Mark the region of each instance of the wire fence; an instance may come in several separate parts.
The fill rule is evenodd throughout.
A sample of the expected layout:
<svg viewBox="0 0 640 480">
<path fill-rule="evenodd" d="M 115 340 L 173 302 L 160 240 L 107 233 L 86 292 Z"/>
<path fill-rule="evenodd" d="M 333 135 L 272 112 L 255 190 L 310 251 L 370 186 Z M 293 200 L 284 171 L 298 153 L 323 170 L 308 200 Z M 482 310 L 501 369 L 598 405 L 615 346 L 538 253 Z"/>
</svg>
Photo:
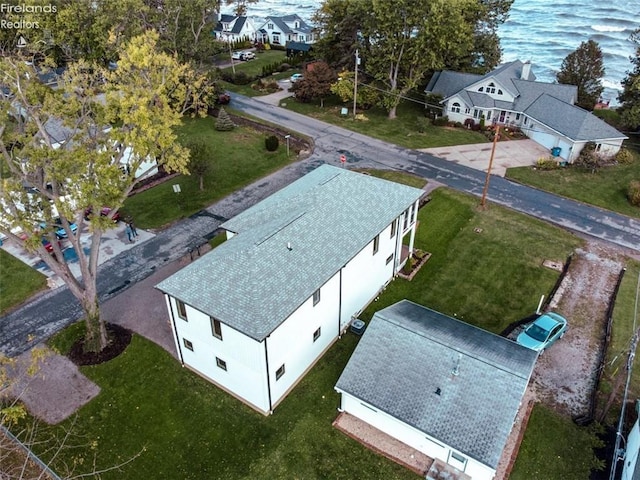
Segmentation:
<svg viewBox="0 0 640 480">
<path fill-rule="evenodd" d="M 0 433 L 8 438 L 24 451 L 27 456 L 28 460 L 34 463 L 47 475 L 50 480 L 64 480 L 54 472 L 38 457 L 25 445 L 16 437 L 4 426 L 0 425 Z"/>
</svg>

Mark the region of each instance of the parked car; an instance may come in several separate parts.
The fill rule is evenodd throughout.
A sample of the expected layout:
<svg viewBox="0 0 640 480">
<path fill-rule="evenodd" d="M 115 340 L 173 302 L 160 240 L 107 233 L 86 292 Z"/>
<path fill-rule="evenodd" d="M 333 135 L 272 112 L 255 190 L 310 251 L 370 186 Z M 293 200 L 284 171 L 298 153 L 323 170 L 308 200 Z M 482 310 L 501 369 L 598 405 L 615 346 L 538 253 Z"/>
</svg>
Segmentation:
<svg viewBox="0 0 640 480">
<path fill-rule="evenodd" d="M 100 211 L 100 215 L 104 217 L 108 216 L 110 213 L 112 209 L 109 207 L 103 207 Z M 92 208 L 90 207 L 85 210 L 84 216 L 85 220 L 89 221 L 93 213 Z M 118 223 L 121 219 L 121 217 L 120 212 L 116 212 L 111 219 L 115 222 L 113 223 Z"/>
<path fill-rule="evenodd" d="M 46 250 L 49 254 L 53 254 L 54 253 L 53 246 L 47 238 L 43 236 L 41 239 L 42 244 L 45 248 Z M 61 249 L 61 245 L 59 239 L 58 241 L 58 245 Z"/>
<path fill-rule="evenodd" d="M 231 58 L 234 60 L 243 60 L 244 58 L 244 52 L 242 51 L 235 51 L 237 52 L 233 52 Z"/>
<path fill-rule="evenodd" d="M 554 312 L 548 312 L 537 318 L 535 321 L 528 325 L 524 331 L 517 336 L 517 343 L 526 347 L 534 350 L 542 354 L 545 349 L 549 347 L 564 335 L 567 329 L 567 320 L 559 314 Z"/>
<path fill-rule="evenodd" d="M 299 73 L 295 73 L 297 74 L 293 74 L 290 78 L 291 83 L 295 83 L 303 79 L 303 75 Z"/>
<path fill-rule="evenodd" d="M 67 238 L 67 234 L 65 230 L 62 226 L 62 221 L 59 217 L 54 220 L 54 227 L 56 228 L 55 232 L 57 239 L 63 239 Z M 70 228 L 73 234 L 75 235 L 77 231 L 77 225 L 74 223 L 70 223 Z M 47 229 L 47 224 L 43 222 L 39 225 L 43 229 Z"/>
<path fill-rule="evenodd" d="M 254 52 L 250 51 L 244 51 L 243 54 L 242 60 L 246 61 L 251 60 L 255 58 L 255 56 Z"/>
</svg>

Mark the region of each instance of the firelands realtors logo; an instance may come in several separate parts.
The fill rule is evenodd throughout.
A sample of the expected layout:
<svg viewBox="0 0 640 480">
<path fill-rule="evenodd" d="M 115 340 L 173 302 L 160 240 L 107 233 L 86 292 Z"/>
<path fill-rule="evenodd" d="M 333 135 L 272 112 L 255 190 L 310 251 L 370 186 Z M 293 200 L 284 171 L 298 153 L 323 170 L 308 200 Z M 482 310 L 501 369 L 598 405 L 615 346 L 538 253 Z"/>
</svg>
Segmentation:
<svg viewBox="0 0 640 480">
<path fill-rule="evenodd" d="M 0 29 L 37 29 L 41 27 L 36 16 L 44 14 L 51 14 L 57 12 L 57 6 L 50 4 L 39 5 L 23 4 L 18 4 L 0 3 L 0 13 L 2 13 L 4 18 L 0 19 Z"/>
</svg>

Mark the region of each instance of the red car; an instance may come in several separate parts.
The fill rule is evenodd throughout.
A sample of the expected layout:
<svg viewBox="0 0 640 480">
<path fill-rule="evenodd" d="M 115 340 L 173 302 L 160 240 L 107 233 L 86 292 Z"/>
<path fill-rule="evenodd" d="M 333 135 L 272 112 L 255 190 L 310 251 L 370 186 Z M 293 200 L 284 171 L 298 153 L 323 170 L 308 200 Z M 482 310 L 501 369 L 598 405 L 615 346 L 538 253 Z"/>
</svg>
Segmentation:
<svg viewBox="0 0 640 480">
<path fill-rule="evenodd" d="M 100 212 L 101 217 L 102 216 L 108 216 L 112 209 L 109 207 L 103 207 Z M 85 220 L 89 220 L 92 214 L 92 209 L 88 208 L 85 212 L 84 216 Z M 120 212 L 116 212 L 112 218 L 115 224 L 116 223 L 120 221 L 121 217 Z"/>
</svg>

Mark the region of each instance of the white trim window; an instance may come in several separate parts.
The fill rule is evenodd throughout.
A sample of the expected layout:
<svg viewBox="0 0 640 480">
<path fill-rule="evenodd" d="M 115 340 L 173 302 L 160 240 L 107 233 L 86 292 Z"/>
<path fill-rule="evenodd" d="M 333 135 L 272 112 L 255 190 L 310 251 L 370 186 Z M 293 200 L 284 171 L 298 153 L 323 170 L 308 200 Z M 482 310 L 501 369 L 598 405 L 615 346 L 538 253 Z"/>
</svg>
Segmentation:
<svg viewBox="0 0 640 480">
<path fill-rule="evenodd" d="M 452 105 L 451 110 L 453 113 L 460 113 L 461 109 L 461 107 L 460 103 L 456 102 L 455 101 Z"/>
</svg>

